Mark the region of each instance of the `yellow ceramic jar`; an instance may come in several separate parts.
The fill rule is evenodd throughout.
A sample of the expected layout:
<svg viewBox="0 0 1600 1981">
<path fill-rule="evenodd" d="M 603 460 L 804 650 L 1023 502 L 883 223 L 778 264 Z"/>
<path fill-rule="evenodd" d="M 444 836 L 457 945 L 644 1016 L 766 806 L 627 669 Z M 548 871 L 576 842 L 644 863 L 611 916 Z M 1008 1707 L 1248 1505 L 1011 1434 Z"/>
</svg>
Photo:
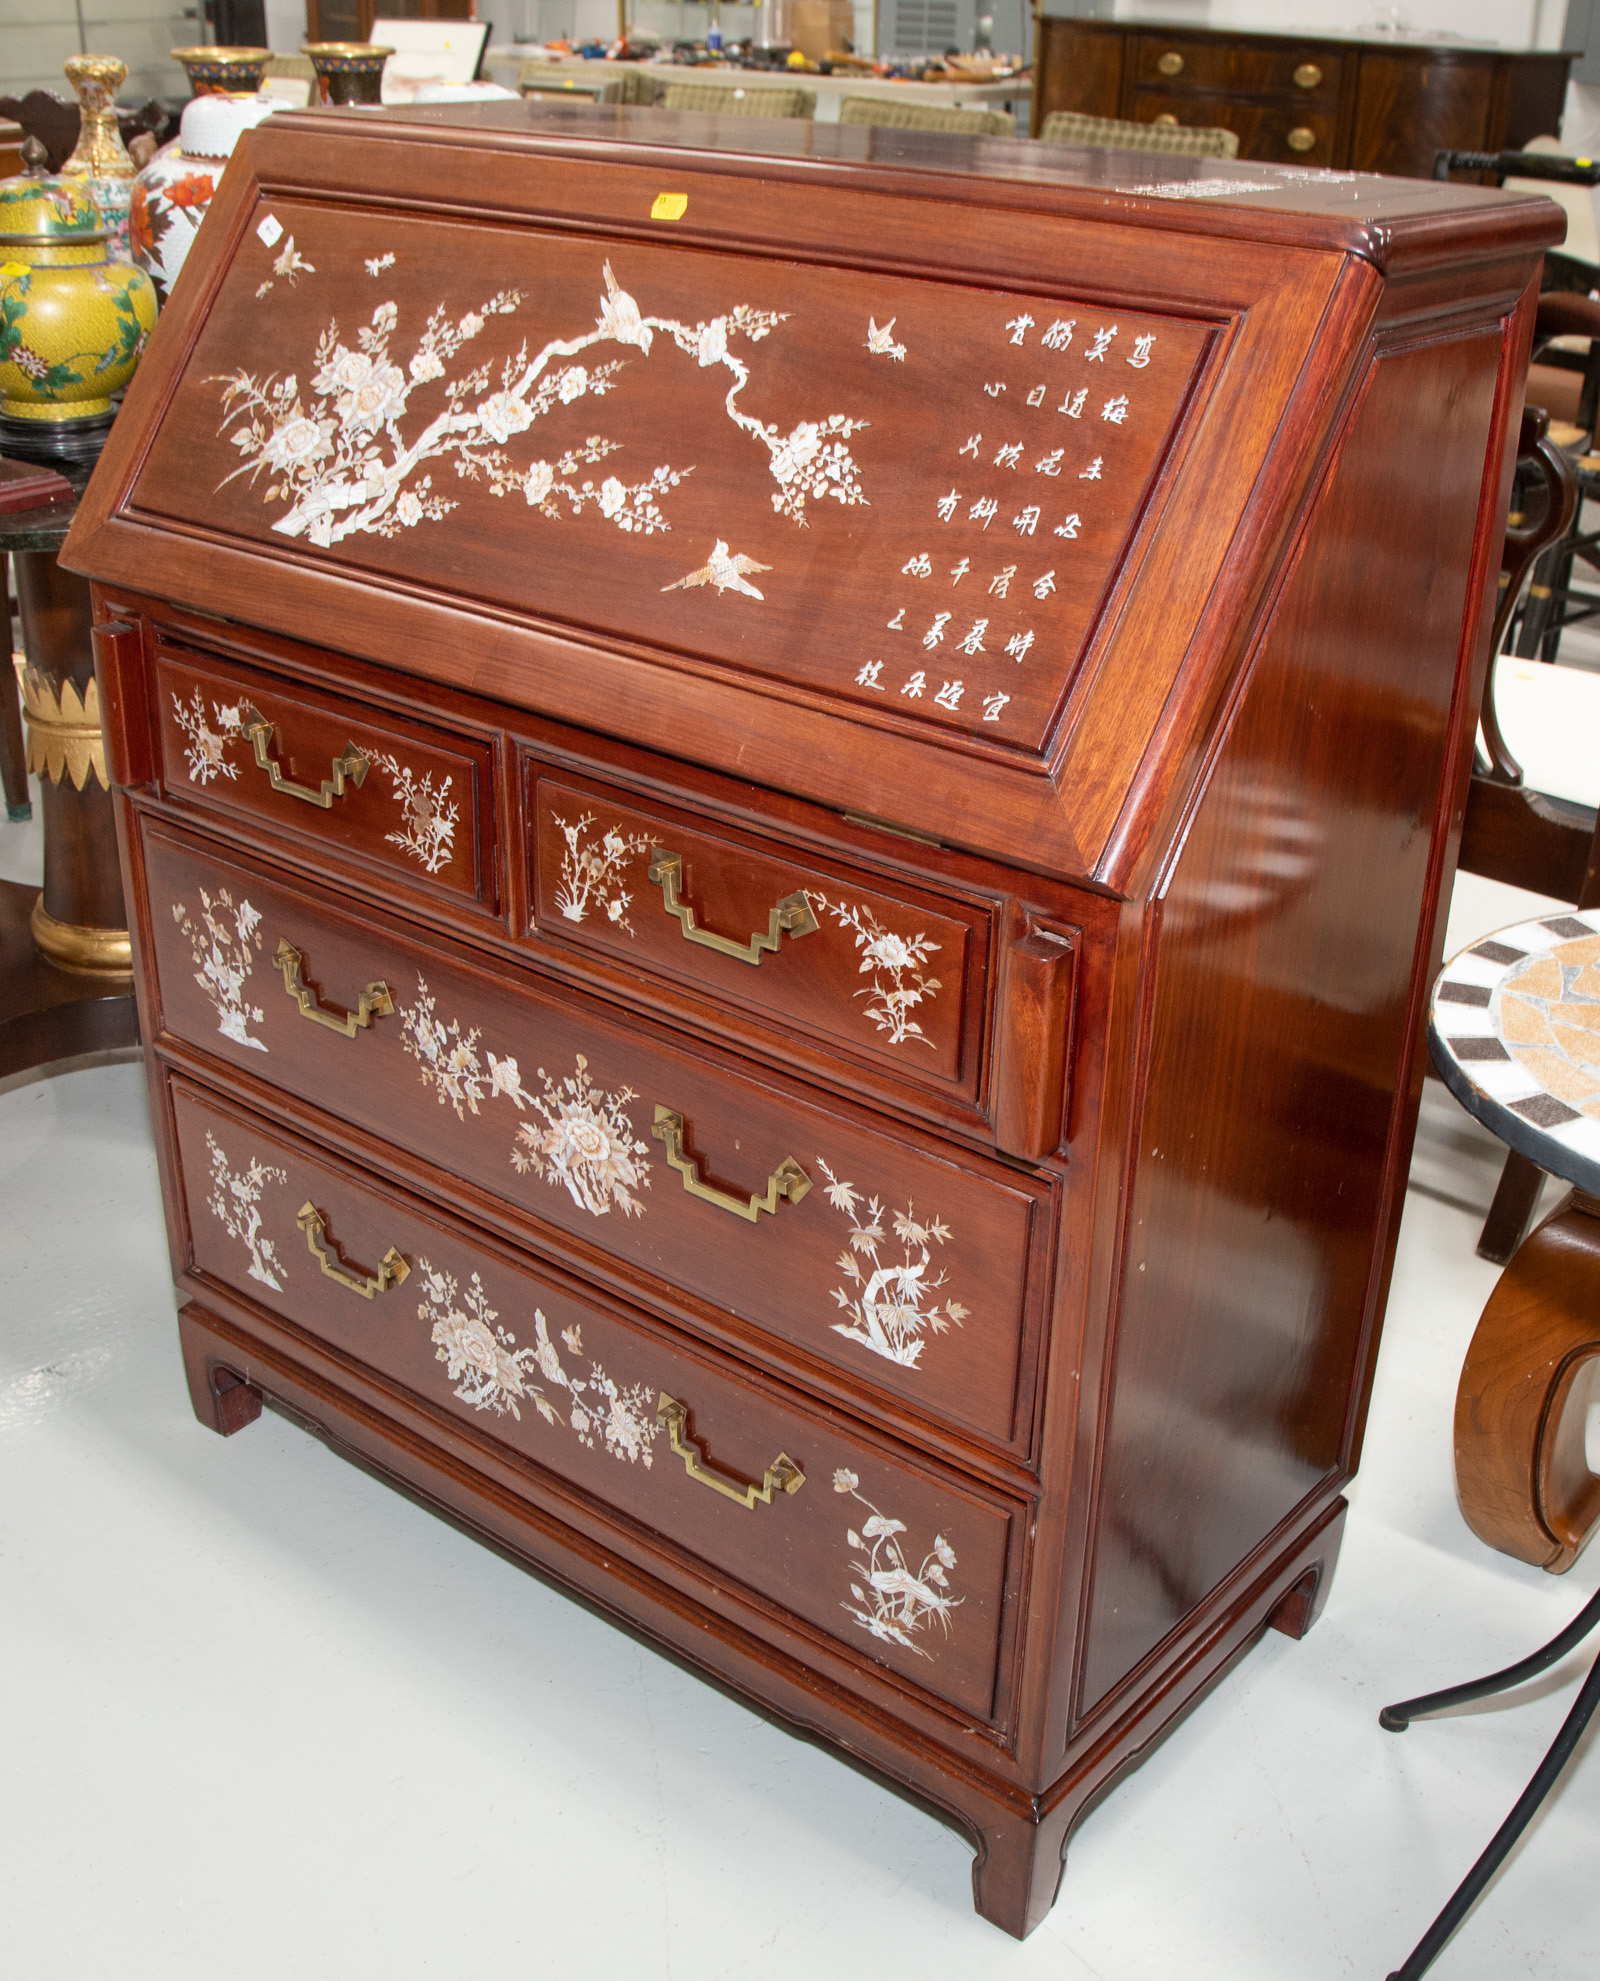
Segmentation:
<svg viewBox="0 0 1600 1981">
<path fill-rule="evenodd" d="M 102 416 L 111 411 L 111 396 L 130 380 L 157 316 L 156 296 L 150 277 L 142 269 L 107 258 L 109 231 L 83 181 L 27 174 L 0 181 L 0 414 L 31 421 L 66 422 Z"/>
</svg>

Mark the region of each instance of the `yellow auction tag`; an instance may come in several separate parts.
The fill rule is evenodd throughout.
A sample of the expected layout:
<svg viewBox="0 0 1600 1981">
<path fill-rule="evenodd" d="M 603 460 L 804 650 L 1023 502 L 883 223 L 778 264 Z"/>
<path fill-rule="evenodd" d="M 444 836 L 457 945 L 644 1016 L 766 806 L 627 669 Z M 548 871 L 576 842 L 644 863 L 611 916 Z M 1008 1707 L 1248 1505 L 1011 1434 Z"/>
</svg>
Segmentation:
<svg viewBox="0 0 1600 1981">
<path fill-rule="evenodd" d="M 688 195 L 681 193 L 664 193 L 657 194 L 652 206 L 650 218 L 660 220 L 676 220 L 682 218 L 688 206 Z"/>
</svg>

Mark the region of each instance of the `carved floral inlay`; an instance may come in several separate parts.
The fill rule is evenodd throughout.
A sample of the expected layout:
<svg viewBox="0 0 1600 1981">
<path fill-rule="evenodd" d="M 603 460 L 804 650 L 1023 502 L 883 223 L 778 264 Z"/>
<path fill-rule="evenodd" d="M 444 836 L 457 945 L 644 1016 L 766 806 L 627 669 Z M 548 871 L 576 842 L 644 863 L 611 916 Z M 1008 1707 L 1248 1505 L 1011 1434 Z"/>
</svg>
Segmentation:
<svg viewBox="0 0 1600 1981">
<path fill-rule="evenodd" d="M 879 1249 L 888 1246 L 884 1200 L 875 1195 L 868 1198 L 862 1215 L 862 1193 L 838 1178 L 820 1155 L 816 1161 L 827 1180 L 825 1191 L 831 1205 L 846 1215 L 852 1227 L 848 1244 L 835 1263 L 849 1285 L 833 1289 L 833 1298 L 847 1318 L 832 1324 L 833 1330 L 902 1367 L 917 1367 L 929 1334 L 938 1335 L 962 1324 L 971 1311 L 953 1297 L 937 1302 L 931 1298 L 948 1280 L 947 1271 L 930 1272 L 932 1246 L 950 1243 L 952 1231 L 937 1217 L 917 1222 L 912 1204 L 891 1213 L 894 1239 L 898 1241 L 901 1257 L 884 1259 Z"/>
<path fill-rule="evenodd" d="M 174 692 L 171 697 L 176 723 L 186 740 L 185 753 L 190 781 L 203 787 L 218 777 L 236 782 L 239 768 L 228 758 L 229 745 L 240 737 L 246 720 L 242 704 L 222 704 L 212 701 L 210 718 L 199 687 L 195 687 L 187 705 Z"/>
<path fill-rule="evenodd" d="M 423 1296 L 417 1316 L 431 1325 L 431 1340 L 459 1399 L 473 1408 L 521 1418 L 521 1401 L 529 1401 L 544 1421 L 558 1427 L 563 1420 L 544 1387 L 562 1393 L 567 1425 L 586 1448 L 606 1450 L 613 1458 L 651 1467 L 653 1443 L 660 1430 L 654 1415 L 654 1391 L 643 1385 L 621 1386 L 595 1361 L 586 1377 L 571 1376 L 563 1366 L 542 1310 L 534 1308 L 535 1342 L 518 1348 L 515 1335 L 502 1326 L 476 1271 L 464 1293 L 455 1277 L 419 1259 Z M 575 1358 L 584 1355 L 579 1325 L 562 1330 L 561 1341 Z"/>
<path fill-rule="evenodd" d="M 235 1174 L 225 1152 L 208 1130 L 206 1140 L 211 1160 L 211 1193 L 208 1206 L 230 1236 L 244 1244 L 250 1254 L 249 1276 L 278 1292 L 283 1289 L 280 1277 L 287 1269 L 277 1253 L 274 1242 L 262 1234 L 261 1198 L 267 1183 L 286 1184 L 287 1176 L 281 1168 L 263 1164 L 253 1156 L 245 1169 Z"/>
<path fill-rule="evenodd" d="M 398 829 L 385 835 L 387 841 L 415 858 L 428 874 L 437 874 L 451 862 L 459 807 L 449 795 L 453 779 L 448 773 L 437 784 L 432 771 L 420 774 L 398 761 L 392 753 L 362 749 L 369 764 L 384 772 L 390 779 L 395 800 L 401 807 L 404 820 Z"/>
<path fill-rule="evenodd" d="M 647 1143 L 636 1136 L 626 1104 L 638 1096 L 626 1085 L 613 1094 L 596 1086 L 588 1077 L 586 1056 L 577 1054 L 575 1073 L 555 1083 L 542 1067 L 536 1070 L 544 1086 L 542 1095 L 524 1093 L 520 1096 L 545 1120 L 542 1129 L 528 1122 L 520 1126 L 510 1160 L 519 1173 L 534 1173 L 550 1183 L 564 1185 L 575 1204 L 597 1217 L 617 1206 L 626 1216 L 642 1215 L 644 1206 L 632 1192 L 649 1186 Z"/>
<path fill-rule="evenodd" d="M 509 1157 L 515 1170 L 564 1187 L 575 1204 L 597 1218 L 617 1207 L 625 1216 L 642 1215 L 644 1207 L 635 1193 L 649 1186 L 648 1145 L 637 1133 L 627 1107 L 638 1095 L 626 1085 L 611 1093 L 590 1080 L 587 1057 L 577 1053 L 575 1073 L 557 1081 L 541 1067 L 535 1070 L 543 1090 L 535 1093 L 524 1086 L 516 1058 L 479 1051 L 481 1027 L 463 1030 L 458 1019 L 446 1024 L 436 1015 L 436 1000 L 420 977 L 416 1001 L 400 1011 L 403 1048 L 418 1063 L 424 1083 L 463 1120 L 497 1097 L 509 1099 L 520 1113 L 531 1109 L 544 1125 L 526 1122 L 519 1126 Z"/>
<path fill-rule="evenodd" d="M 609 826 L 592 845 L 588 836 L 597 816 L 587 810 L 573 823 L 552 812 L 551 816 L 566 845 L 555 902 L 563 918 L 576 922 L 586 920 L 592 908 L 604 914 L 606 920 L 633 936 L 634 930 L 626 912 L 634 896 L 622 886 L 622 874 L 632 858 L 650 853 L 651 840 L 643 835 L 625 832 L 619 826 Z"/>
<path fill-rule="evenodd" d="M 201 908 L 197 919 L 182 900 L 173 903 L 174 920 L 190 944 L 193 961 L 200 966 L 193 978 L 217 1012 L 221 1034 L 236 1043 L 266 1053 L 267 1045 L 249 1034 L 248 1025 L 263 1023 L 264 1010 L 247 1002 L 246 990 L 252 971 L 254 954 L 262 950 L 261 915 L 245 898 L 236 907 L 227 889 L 218 889 L 215 899 L 203 888 L 199 890 Z"/>
<path fill-rule="evenodd" d="M 948 1571 L 956 1566 L 956 1551 L 940 1533 L 915 1570 L 898 1537 L 909 1532 L 905 1524 L 884 1514 L 859 1492 L 859 1475 L 841 1467 L 833 1475 L 834 1492 L 855 1497 L 869 1512 L 859 1531 L 847 1529 L 847 1543 L 858 1554 L 849 1567 L 856 1578 L 850 1584 L 851 1600 L 840 1604 L 870 1635 L 928 1658 L 932 1655 L 915 1637 L 936 1622 L 948 1636 L 951 1612 L 965 1599 L 949 1595 Z"/>
<path fill-rule="evenodd" d="M 594 367 L 573 361 L 601 344 L 617 345 L 649 360 L 658 335 L 702 369 L 721 368 L 732 377 L 723 402 L 727 418 L 766 451 L 775 511 L 804 527 L 808 500 L 831 499 L 849 507 L 866 501 L 848 439 L 869 423 L 839 413 L 795 423 L 787 432 L 742 410 L 737 401 L 752 374 L 733 346 L 760 344 L 787 316 L 743 305 L 696 325 L 644 314 L 605 263 L 599 317 L 594 330 L 551 340 L 531 357 L 525 339 L 515 351 L 448 374 L 493 317 L 515 315 L 525 300 L 521 290 L 507 288 L 455 319 L 442 303 L 433 310 L 403 367 L 390 350 L 400 325 L 397 303 L 381 302 L 349 348 L 332 320 L 319 339 L 304 389 L 297 374 L 237 372 L 222 378 L 222 432 L 242 457 L 219 487 L 244 474 L 253 484 L 265 475 L 264 503 L 290 505 L 271 528 L 324 549 L 363 531 L 388 537 L 427 520 L 440 521 L 459 505 L 436 490 L 424 463 L 448 460 L 458 479 L 483 482 L 494 496 L 518 496 L 548 519 L 594 511 L 624 532 L 654 533 L 671 527 L 659 503 L 694 469 L 660 464 L 640 480 L 576 478 L 623 445 L 597 434 L 523 466 L 507 451 L 514 439 L 559 410 L 617 389 L 620 358 Z M 437 384 L 445 404 L 408 441 L 403 430 L 414 394 Z"/>
<path fill-rule="evenodd" d="M 859 974 L 872 976 L 872 983 L 854 994 L 868 999 L 864 1013 L 894 1046 L 915 1038 L 932 1047 L 933 1043 L 910 1013 L 925 1001 L 932 1001 L 941 987 L 939 979 L 923 974 L 923 967 L 940 946 L 920 932 L 910 937 L 885 928 L 869 906 L 831 900 L 817 889 L 807 889 L 807 895 L 818 915 L 832 915 L 840 928 L 850 932 L 861 955 Z"/>
</svg>

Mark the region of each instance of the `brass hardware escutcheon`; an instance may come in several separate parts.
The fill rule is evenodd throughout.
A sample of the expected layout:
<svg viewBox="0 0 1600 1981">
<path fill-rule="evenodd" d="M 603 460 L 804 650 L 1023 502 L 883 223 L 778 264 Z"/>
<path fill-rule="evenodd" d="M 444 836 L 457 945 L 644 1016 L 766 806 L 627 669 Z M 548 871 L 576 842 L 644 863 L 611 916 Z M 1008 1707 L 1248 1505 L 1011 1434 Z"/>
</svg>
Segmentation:
<svg viewBox="0 0 1600 1981">
<path fill-rule="evenodd" d="M 342 753 L 332 760 L 331 775 L 315 790 L 286 779 L 269 753 L 274 727 L 252 704 L 246 710 L 247 719 L 241 733 L 250 742 L 257 766 L 267 772 L 272 790 L 304 801 L 324 809 L 331 809 L 334 798 L 344 796 L 347 781 L 359 789 L 367 772 L 367 760 L 352 742 L 347 742 Z"/>
<path fill-rule="evenodd" d="M 1168 51 L 1159 58 L 1156 65 L 1158 72 L 1165 77 L 1175 77 L 1183 71 L 1185 64 L 1184 57 L 1176 51 Z"/>
<path fill-rule="evenodd" d="M 766 1470 L 761 1484 L 734 1485 L 709 1468 L 696 1447 L 687 1440 L 688 1409 L 663 1391 L 658 1402 L 658 1422 L 668 1430 L 672 1452 L 684 1462 L 688 1476 L 753 1512 L 757 1501 L 771 1506 L 775 1490 L 791 1495 L 805 1483 L 805 1476 L 799 1467 L 782 1451 Z"/>
<path fill-rule="evenodd" d="M 312 992 L 303 984 L 301 976 L 303 957 L 284 939 L 280 939 L 273 963 L 282 973 L 286 992 L 295 999 L 302 1016 L 344 1036 L 353 1038 L 359 1028 L 370 1028 L 374 1016 L 392 1015 L 394 1008 L 392 997 L 383 980 L 373 980 L 360 991 L 357 1008 L 339 1017 L 320 1008 Z"/>
<path fill-rule="evenodd" d="M 296 1222 L 305 1233 L 309 1252 L 318 1260 L 323 1274 L 368 1300 L 401 1284 L 410 1275 L 410 1264 L 392 1245 L 380 1261 L 377 1274 L 364 1276 L 348 1273 L 333 1263 L 327 1244 L 325 1219 L 309 1199 L 297 1213 Z"/>
<path fill-rule="evenodd" d="M 1290 149 L 1298 153 L 1305 153 L 1314 149 L 1317 141 L 1315 132 L 1307 127 L 1301 126 L 1293 129 L 1288 133 L 1286 141 Z"/>
<path fill-rule="evenodd" d="M 742 1199 L 701 1182 L 694 1160 L 683 1153 L 683 1115 L 662 1105 L 656 1105 L 651 1135 L 664 1145 L 668 1165 L 680 1173 L 686 1192 L 756 1224 L 762 1211 L 775 1216 L 779 1199 L 785 1197 L 797 1205 L 811 1189 L 811 1180 L 793 1157 L 785 1157 L 768 1178 L 764 1194 Z"/>
<path fill-rule="evenodd" d="M 1154 125 L 1159 126 L 1177 128 L 1179 121 L 1173 113 L 1163 113 L 1158 115 L 1152 120 Z"/>
<path fill-rule="evenodd" d="M 664 909 L 678 919 L 684 939 L 758 967 L 763 953 L 777 951 L 784 931 L 795 940 L 819 927 L 804 890 L 785 895 L 770 912 L 767 932 L 753 934 L 747 944 L 698 928 L 694 910 L 678 898 L 684 870 L 681 855 L 653 846 L 646 878 L 661 889 Z"/>
<path fill-rule="evenodd" d="M 1323 80 L 1323 72 L 1317 64 L 1308 62 L 1300 65 L 1294 70 L 1292 79 L 1296 86 L 1308 91 L 1314 90 L 1319 87 Z"/>
</svg>

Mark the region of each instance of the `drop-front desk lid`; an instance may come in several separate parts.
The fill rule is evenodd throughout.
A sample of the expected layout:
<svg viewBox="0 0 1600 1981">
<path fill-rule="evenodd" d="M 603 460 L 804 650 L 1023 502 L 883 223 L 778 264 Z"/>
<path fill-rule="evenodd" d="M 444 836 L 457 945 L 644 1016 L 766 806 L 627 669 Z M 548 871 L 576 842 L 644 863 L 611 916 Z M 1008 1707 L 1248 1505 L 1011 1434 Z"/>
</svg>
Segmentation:
<svg viewBox="0 0 1600 1981">
<path fill-rule="evenodd" d="M 900 821 L 946 839 L 1115 883 L 1139 835 L 1140 794 L 1192 753 L 1360 369 L 1373 323 L 1397 293 L 1518 296 L 1561 218 L 1550 202 L 1461 187 L 1219 162 L 641 110 L 522 104 L 280 114 L 242 140 L 116 428 L 65 555 L 94 578 L 476 690 L 812 798 Z"/>
</svg>

